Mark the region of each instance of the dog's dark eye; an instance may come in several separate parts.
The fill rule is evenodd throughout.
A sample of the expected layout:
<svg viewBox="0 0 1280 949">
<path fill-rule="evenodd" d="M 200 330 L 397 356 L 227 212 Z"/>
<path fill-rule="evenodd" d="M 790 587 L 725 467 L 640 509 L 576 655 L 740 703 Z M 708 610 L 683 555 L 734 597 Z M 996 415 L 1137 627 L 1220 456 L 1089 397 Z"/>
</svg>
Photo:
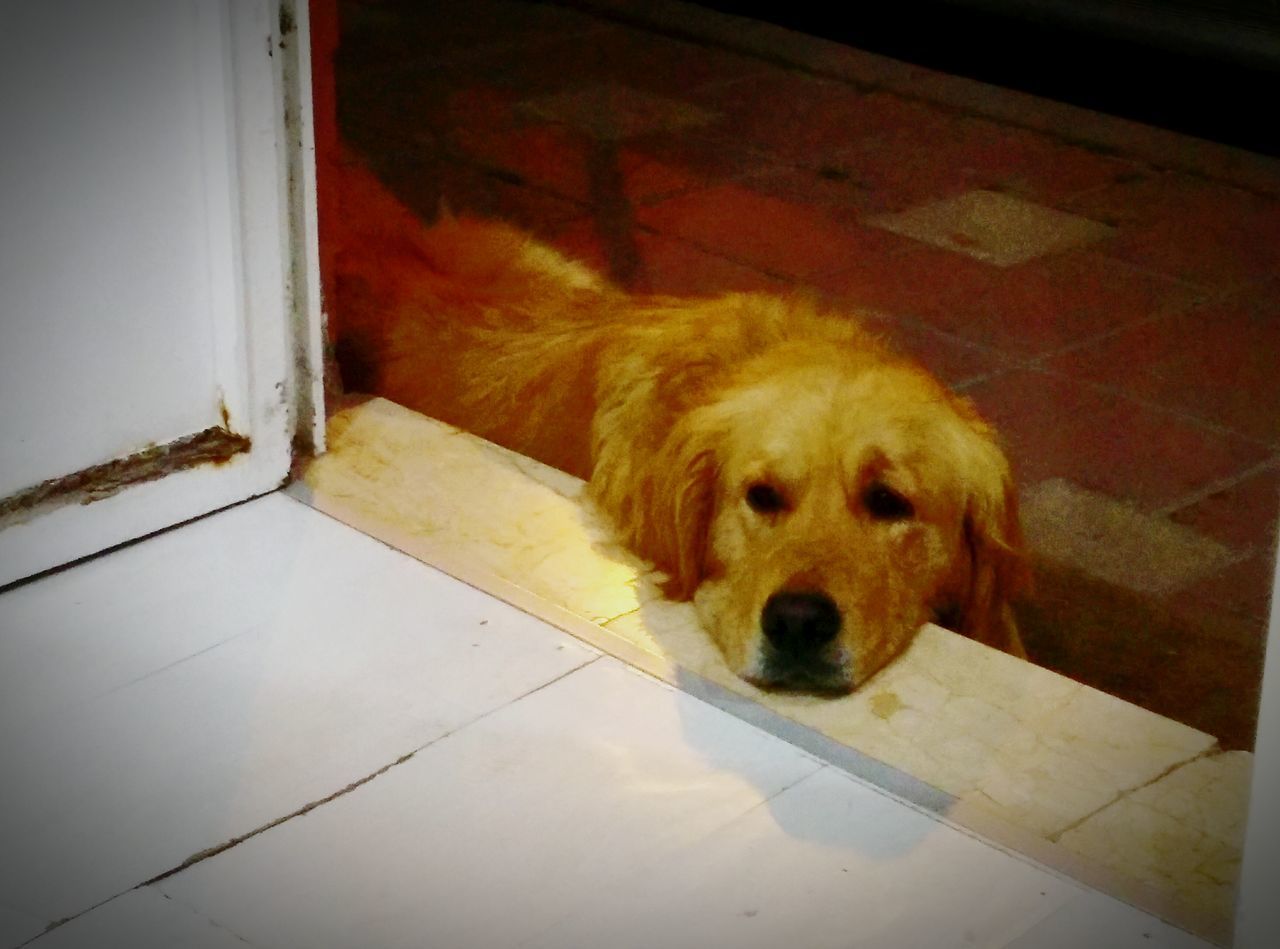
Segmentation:
<svg viewBox="0 0 1280 949">
<path fill-rule="evenodd" d="M 771 485 L 761 482 L 757 482 L 748 487 L 746 493 L 746 501 L 753 511 L 762 514 L 768 514 L 777 513 L 784 510 L 786 506 L 785 499 L 779 490 Z"/>
<path fill-rule="evenodd" d="M 880 483 L 875 483 L 868 488 L 863 499 L 865 507 L 874 518 L 881 520 L 900 520 L 910 518 L 914 513 L 914 508 L 910 501 L 902 495 Z"/>
</svg>

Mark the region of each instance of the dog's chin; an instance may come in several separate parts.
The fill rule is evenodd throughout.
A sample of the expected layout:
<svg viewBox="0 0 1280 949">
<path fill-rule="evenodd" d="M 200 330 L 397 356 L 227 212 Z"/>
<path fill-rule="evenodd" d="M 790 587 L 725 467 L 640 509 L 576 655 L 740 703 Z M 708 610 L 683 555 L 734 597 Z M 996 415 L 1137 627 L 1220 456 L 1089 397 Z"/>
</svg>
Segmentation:
<svg viewBox="0 0 1280 949">
<path fill-rule="evenodd" d="M 822 660 L 799 660 L 769 655 L 760 664 L 759 670 L 743 677 L 765 691 L 810 694 L 827 697 L 843 695 L 853 691 L 855 684 L 850 674 L 842 665 Z"/>
</svg>

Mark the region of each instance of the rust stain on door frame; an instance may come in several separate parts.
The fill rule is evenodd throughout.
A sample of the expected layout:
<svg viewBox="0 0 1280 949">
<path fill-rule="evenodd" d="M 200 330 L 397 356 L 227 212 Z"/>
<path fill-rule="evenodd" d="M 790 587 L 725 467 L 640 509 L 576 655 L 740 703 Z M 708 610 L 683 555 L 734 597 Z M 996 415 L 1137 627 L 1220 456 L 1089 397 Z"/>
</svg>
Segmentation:
<svg viewBox="0 0 1280 949">
<path fill-rule="evenodd" d="M 0 528 L 20 523 L 50 508 L 70 503 L 89 504 L 114 495 L 130 486 L 158 479 L 173 472 L 208 464 L 224 464 L 234 456 L 250 451 L 251 439 L 219 427 L 213 427 L 162 445 L 153 445 L 139 452 L 44 482 L 0 500 Z"/>
</svg>

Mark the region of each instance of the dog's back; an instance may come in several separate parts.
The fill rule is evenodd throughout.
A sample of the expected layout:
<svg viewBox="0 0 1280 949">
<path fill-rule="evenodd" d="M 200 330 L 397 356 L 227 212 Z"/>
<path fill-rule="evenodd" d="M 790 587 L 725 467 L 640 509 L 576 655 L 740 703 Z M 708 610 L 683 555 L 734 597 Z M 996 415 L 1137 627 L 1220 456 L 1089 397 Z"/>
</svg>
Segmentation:
<svg viewBox="0 0 1280 949">
<path fill-rule="evenodd" d="M 507 225 L 439 212 L 435 221 L 425 225 L 366 170 L 351 164 L 341 171 L 331 226 L 333 281 L 328 310 L 345 388 L 378 394 L 584 477 L 590 473 L 589 431 L 593 402 L 594 364 L 616 294 L 598 275 Z"/>
</svg>

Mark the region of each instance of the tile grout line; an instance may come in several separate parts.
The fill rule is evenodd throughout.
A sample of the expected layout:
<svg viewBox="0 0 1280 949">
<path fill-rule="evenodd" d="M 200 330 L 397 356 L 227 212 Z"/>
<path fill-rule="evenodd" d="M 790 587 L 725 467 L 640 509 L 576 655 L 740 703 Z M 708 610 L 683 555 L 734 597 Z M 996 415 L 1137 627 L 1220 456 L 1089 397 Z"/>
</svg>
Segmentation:
<svg viewBox="0 0 1280 949">
<path fill-rule="evenodd" d="M 1235 486 L 1255 476 L 1280 467 L 1280 455 L 1275 455 L 1248 467 L 1234 474 L 1214 480 L 1174 501 L 1160 507 L 1151 512 L 1152 516 L 1167 517 L 1180 510 L 1205 500 L 1212 495 Z"/>
<path fill-rule="evenodd" d="M 451 731 L 421 747 L 402 755 L 393 761 L 322 798 L 316 799 L 289 813 L 276 818 L 256 828 L 222 843 L 196 852 L 177 865 L 131 888 L 135 890 L 158 883 L 216 855 L 231 849 L 248 840 L 348 794 L 398 766 L 412 759 L 418 752 L 453 733 Z"/>
<path fill-rule="evenodd" d="M 701 831 L 697 843 L 686 843 L 686 849 L 696 850 L 696 845 L 705 841 L 769 804 L 784 793 L 815 777 L 818 773 L 835 767 L 787 741 L 790 747 L 815 765 L 814 769 L 770 793 L 743 810 L 726 818 L 723 822 Z M 546 935 L 580 911 L 575 908 L 568 908 L 564 914 L 549 922 L 538 932 L 527 936 L 518 944 L 522 946 L 528 942 Z M 668 858 L 661 854 L 650 854 L 639 868 L 634 871 L 642 875 L 656 863 L 665 863 Z M 683 695 L 696 701 L 703 700 L 672 686 Z M 709 703 L 704 704 L 722 714 L 732 714 Z M 648 674 L 630 667 L 632 672 L 638 672 L 646 678 L 653 678 Z M 848 777 L 848 773 L 835 768 L 837 772 Z M 661 684 L 670 685 L 660 680 L 656 680 Z M 769 737 L 776 737 L 765 731 Z"/>
<path fill-rule="evenodd" d="M 1062 837 L 1102 812 L 1128 798 L 1140 791 L 1155 784 L 1185 767 L 1198 761 L 1214 757 L 1224 753 L 1216 738 L 1211 746 L 1187 759 L 1173 764 L 1148 780 L 1132 787 L 1121 791 L 1111 800 L 1057 830 L 1046 835 L 1045 839 L 1059 845 Z"/>
<path fill-rule="evenodd" d="M 657 237 L 662 237 L 688 246 L 708 255 L 751 270 L 769 278 L 794 287 L 798 284 L 805 285 L 807 279 L 771 270 L 741 258 L 725 254 L 723 250 L 705 244 L 699 241 L 660 230 L 650 225 L 636 222 L 636 229 Z"/>
<path fill-rule="evenodd" d="M 231 927 L 188 903 L 158 889 L 159 896 L 170 903 L 180 906 L 189 913 L 215 928 L 227 933 L 249 949 L 265 949 L 265 947 L 257 946 Z"/>
<path fill-rule="evenodd" d="M 1079 377 L 1042 366 L 1027 365 L 1020 368 L 1074 383 L 1100 393 L 1119 397 L 1136 405 L 1173 418 L 1199 429 L 1221 436 L 1226 436 L 1243 442 L 1254 448 L 1266 451 L 1269 456 L 1276 453 L 1278 444 L 1242 433 L 1225 425 L 1207 420 L 1189 413 L 1131 393 L 1118 386 Z"/>
<path fill-rule="evenodd" d="M 342 797 L 412 759 L 420 752 L 485 719 L 503 709 L 549 687 L 597 662 L 605 655 L 600 653 L 527 691 L 449 730 L 329 795 L 307 803 L 293 811 L 228 840 L 192 854 L 176 866 L 108 897 L 74 914 L 52 921 L 37 935 L 17 945 L 14 949 L 22 949 L 51 932 L 131 892 L 157 884 L 219 854 L 230 850 L 244 842 Z"/>
<path fill-rule="evenodd" d="M 1110 263 L 1147 277 L 1154 277 L 1173 283 L 1190 291 L 1195 295 L 1184 302 L 1169 304 L 1146 316 L 1108 328 L 1031 357 L 1024 357 L 1024 365 L 1043 369 L 1045 361 L 1084 349 L 1122 334 L 1161 321 L 1194 314 L 1198 310 L 1226 302 L 1232 297 L 1244 291 L 1247 285 L 1213 288 L 1189 283 L 1159 272 L 1138 266 L 1128 261 L 1102 253 L 1101 257 Z"/>
</svg>

